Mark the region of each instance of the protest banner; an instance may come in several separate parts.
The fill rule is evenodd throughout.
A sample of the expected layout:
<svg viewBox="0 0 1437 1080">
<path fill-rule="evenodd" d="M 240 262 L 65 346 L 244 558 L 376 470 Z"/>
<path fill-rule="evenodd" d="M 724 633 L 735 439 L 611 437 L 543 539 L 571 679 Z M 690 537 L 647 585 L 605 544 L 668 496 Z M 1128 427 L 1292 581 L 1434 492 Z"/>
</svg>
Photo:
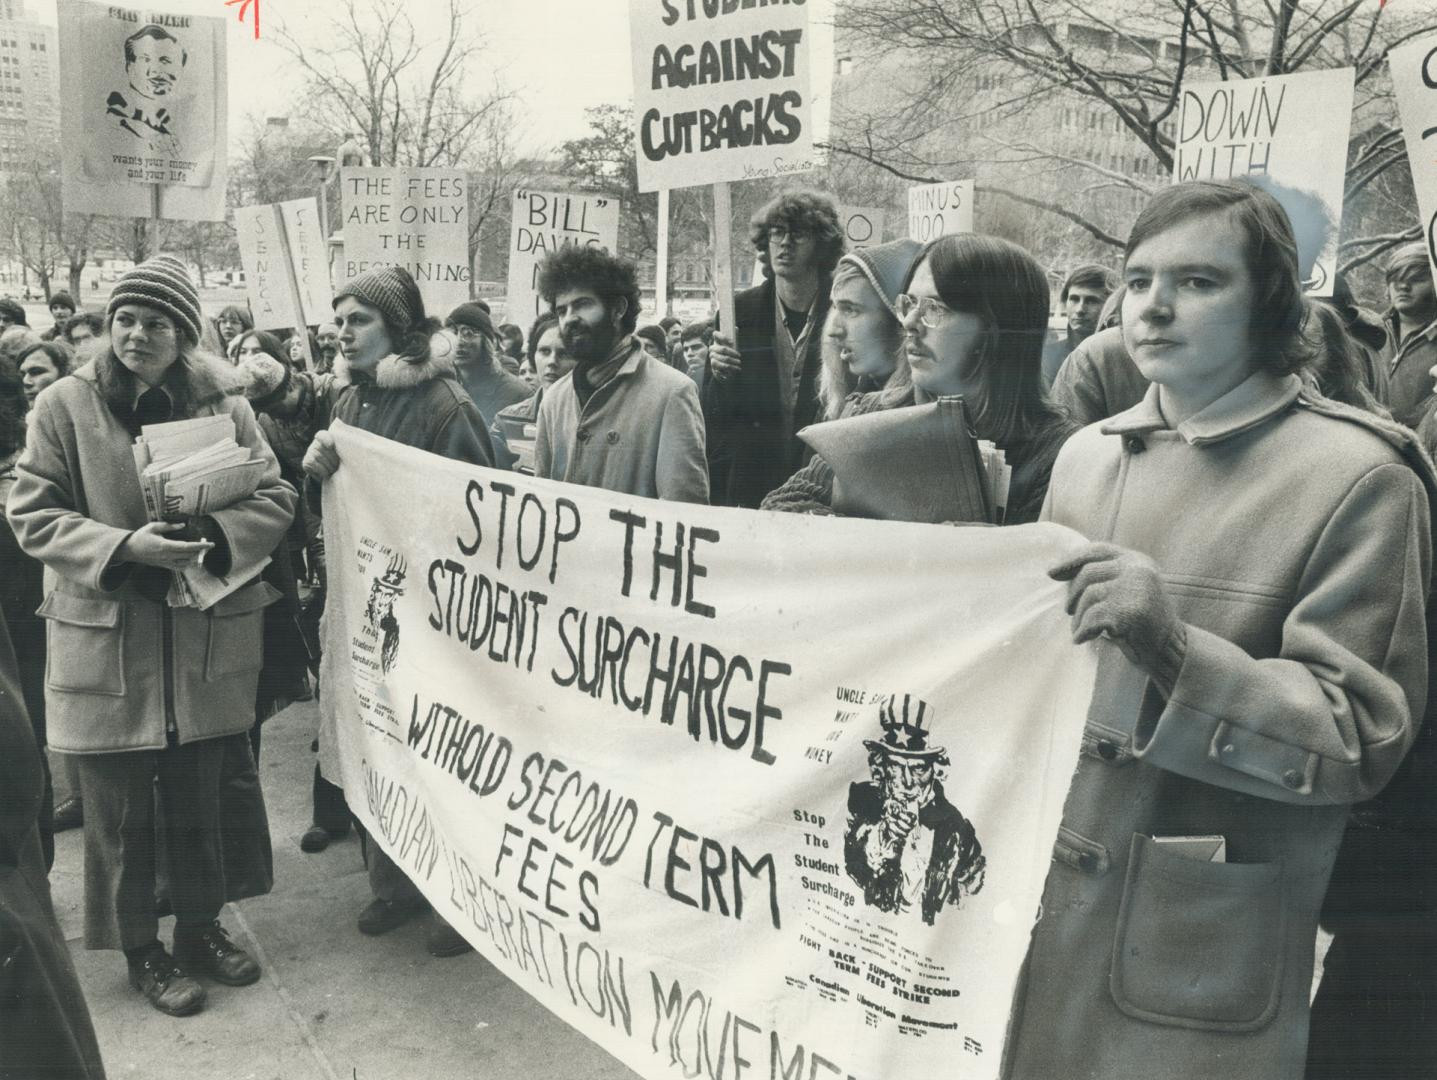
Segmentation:
<svg viewBox="0 0 1437 1080">
<path fill-rule="evenodd" d="M 314 198 L 234 209 L 234 221 L 246 283 L 246 289 L 256 329 L 267 330 L 313 325 L 332 320 L 331 300 L 333 295 L 319 229 L 318 207 Z"/>
<path fill-rule="evenodd" d="M 546 310 L 537 291 L 538 268 L 545 256 L 563 246 L 575 245 L 594 246 L 616 253 L 621 203 L 616 199 L 598 194 L 545 192 L 519 188 L 513 195 L 506 309 L 506 319 L 527 328 L 541 310 Z"/>
<path fill-rule="evenodd" d="M 324 486 L 330 584 L 324 657 L 326 775 L 341 778 L 352 810 L 438 910 L 508 977 L 645 1078 L 788 1076 L 997 1078 L 1011 1001 L 1041 897 L 1095 679 L 1094 649 L 1072 645 L 1064 588 L 1044 571 L 1085 541 L 1057 525 L 988 530 L 773 514 L 654 501 L 450 462 L 338 423 L 332 430 L 343 465 Z M 912 843 L 896 847 L 880 822 L 906 818 Z M 902 551 L 873 574 L 873 551 Z"/>
<path fill-rule="evenodd" d="M 225 19 L 96 3 L 85 0 L 59 0 L 58 13 L 63 198 L 66 212 L 219 221 L 225 217 L 227 116 Z M 155 189 L 160 191 L 160 213 L 155 215 Z"/>
<path fill-rule="evenodd" d="M 337 286 L 380 266 L 398 265 L 409 271 L 418 283 L 428 312 L 441 319 L 450 309 L 468 300 L 472 275 L 469 257 L 469 217 L 467 179 L 463 170 L 434 168 L 349 166 L 341 169 L 344 247 Z"/>
<path fill-rule="evenodd" d="M 972 232 L 974 228 L 974 183 L 972 179 L 915 186 L 908 189 L 908 236 L 912 239 L 924 243 L 950 233 Z"/>
<path fill-rule="evenodd" d="M 1335 277 L 1354 89 L 1354 69 L 1340 68 L 1290 75 L 1183 85 L 1172 176 L 1174 184 L 1188 180 L 1246 178 L 1264 187 L 1282 202 L 1296 234 L 1305 291 L 1315 296 L 1331 296 Z"/>
<path fill-rule="evenodd" d="M 1435 276 L 1437 273 L 1437 162 L 1437 85 L 1437 38 L 1428 38 L 1391 49 L 1388 55 L 1391 78 L 1402 124 L 1408 159 L 1423 228 L 1423 238 Z"/>
<path fill-rule="evenodd" d="M 848 250 L 855 250 L 880 244 L 884 241 L 884 223 L 885 211 L 880 207 L 862 207 L 839 204 L 838 211 Z"/>
<path fill-rule="evenodd" d="M 630 26 L 634 76 L 634 117 L 639 191 L 643 192 L 807 172 L 814 167 L 810 85 L 809 9 L 806 4 L 698 3 L 681 0 L 630 0 Z"/>
</svg>

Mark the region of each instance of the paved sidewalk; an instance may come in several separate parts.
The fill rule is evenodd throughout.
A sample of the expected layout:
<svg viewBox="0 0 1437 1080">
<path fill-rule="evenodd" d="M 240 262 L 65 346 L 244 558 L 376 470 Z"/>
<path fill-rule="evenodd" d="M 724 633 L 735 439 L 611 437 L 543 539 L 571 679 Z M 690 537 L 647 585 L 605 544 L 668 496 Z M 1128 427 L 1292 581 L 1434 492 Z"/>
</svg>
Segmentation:
<svg viewBox="0 0 1437 1080">
<path fill-rule="evenodd" d="M 271 895 L 226 906 L 222 920 L 238 942 L 251 949 L 265 968 L 262 980 L 251 987 L 231 988 L 211 983 L 208 1007 L 198 1016 L 176 1019 L 157 1013 L 128 985 L 123 957 L 117 952 L 86 952 L 82 944 L 82 836 L 79 829 L 59 834 L 51 891 L 85 989 L 109 1077 L 154 1080 L 447 1080 L 454 1078 L 582 1077 L 606 1080 L 635 1077 L 628 1069 L 554 1016 L 476 954 L 436 961 L 425 951 L 426 922 L 414 922 L 380 938 L 366 938 L 355 929 L 355 917 L 370 897 L 357 841 L 352 837 L 315 856 L 300 852 L 296 841 L 309 823 L 309 795 L 314 756 L 308 749 L 318 720 L 314 704 L 296 705 L 266 724 L 261 766 L 275 853 L 275 888 Z M 161 937 L 168 944 L 173 920 L 162 920 Z"/>
</svg>

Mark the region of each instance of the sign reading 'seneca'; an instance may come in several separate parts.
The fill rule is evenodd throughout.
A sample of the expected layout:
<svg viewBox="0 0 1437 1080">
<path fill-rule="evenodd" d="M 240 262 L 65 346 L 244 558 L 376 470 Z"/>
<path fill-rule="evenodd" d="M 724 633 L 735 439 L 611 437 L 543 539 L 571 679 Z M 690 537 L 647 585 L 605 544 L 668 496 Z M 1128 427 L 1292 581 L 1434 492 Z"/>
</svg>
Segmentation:
<svg viewBox="0 0 1437 1080">
<path fill-rule="evenodd" d="M 812 166 L 807 8 L 804 0 L 631 0 L 631 31 L 634 59 L 636 147 L 640 189 L 645 191 L 721 181 L 760 178 L 809 170 Z"/>
</svg>

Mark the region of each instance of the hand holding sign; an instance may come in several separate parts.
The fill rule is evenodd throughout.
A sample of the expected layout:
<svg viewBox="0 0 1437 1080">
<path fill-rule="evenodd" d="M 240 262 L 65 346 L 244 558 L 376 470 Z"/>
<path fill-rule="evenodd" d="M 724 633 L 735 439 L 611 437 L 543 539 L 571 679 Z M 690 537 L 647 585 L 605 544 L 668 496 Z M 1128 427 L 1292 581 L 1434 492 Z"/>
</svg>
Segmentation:
<svg viewBox="0 0 1437 1080">
<path fill-rule="evenodd" d="M 727 382 L 739 375 L 742 369 L 742 361 L 741 356 L 734 346 L 730 337 L 716 332 L 708 353 L 711 373 L 721 382 Z"/>
</svg>

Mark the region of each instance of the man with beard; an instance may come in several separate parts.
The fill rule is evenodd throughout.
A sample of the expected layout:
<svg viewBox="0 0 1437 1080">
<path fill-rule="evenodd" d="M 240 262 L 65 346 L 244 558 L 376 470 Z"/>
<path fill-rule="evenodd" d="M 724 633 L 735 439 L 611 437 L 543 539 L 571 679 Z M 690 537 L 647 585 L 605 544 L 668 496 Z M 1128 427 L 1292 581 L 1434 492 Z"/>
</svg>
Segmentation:
<svg viewBox="0 0 1437 1080">
<path fill-rule="evenodd" d="M 574 370 L 554 383 L 540 404 L 535 447 L 535 474 L 540 477 L 593 486 L 634 495 L 675 501 L 707 503 L 709 494 L 703 417 L 693 380 L 649 355 L 634 334 L 641 299 L 633 264 L 595 247 L 564 247 L 547 257 L 539 271 L 538 291 L 558 318 L 563 347 L 577 362 Z"/>
<path fill-rule="evenodd" d="M 809 457 L 797 435 L 797 431 L 820 418 L 818 391 L 822 330 L 828 311 L 832 274 L 846 243 L 834 203 L 821 193 L 798 191 L 781 194 L 754 214 L 749 225 L 750 239 L 764 269 L 764 282 L 734 295 L 735 328 L 717 327 L 709 351 L 703 394 L 704 414 L 708 425 L 711 480 L 715 504 L 757 508 L 764 496 L 784 483 Z"/>
<path fill-rule="evenodd" d="M 531 390 L 523 380 L 507 372 L 500 364 L 495 342 L 495 330 L 489 315 L 483 308 L 471 301 L 454 308 L 444 326 L 455 336 L 458 377 L 482 415 L 486 428 L 492 425 L 500 410 L 530 397 Z"/>
<path fill-rule="evenodd" d="M 1076 347 L 1096 332 L 1101 312 L 1108 298 L 1117 286 L 1115 276 L 1107 268 L 1097 264 L 1088 264 L 1073 270 L 1065 281 L 1060 294 L 1060 299 L 1067 324 L 1064 330 L 1051 332 L 1043 353 L 1043 378 L 1045 386 L 1051 387 L 1065 359 Z"/>
<path fill-rule="evenodd" d="M 316 360 L 316 373 L 323 374 L 332 372 L 339 349 L 338 328 L 333 322 L 319 326 L 316 336 L 319 348 L 319 354 Z"/>
</svg>

